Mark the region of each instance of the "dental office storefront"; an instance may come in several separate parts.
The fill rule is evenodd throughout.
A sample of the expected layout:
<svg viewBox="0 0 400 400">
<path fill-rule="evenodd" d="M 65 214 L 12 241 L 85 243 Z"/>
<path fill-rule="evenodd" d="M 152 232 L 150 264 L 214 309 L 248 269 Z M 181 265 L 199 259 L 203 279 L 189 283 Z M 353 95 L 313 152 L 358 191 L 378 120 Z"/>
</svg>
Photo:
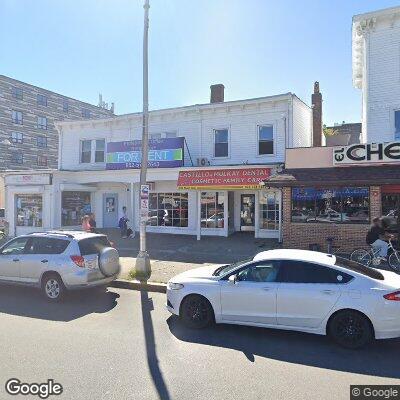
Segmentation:
<svg viewBox="0 0 400 400">
<path fill-rule="evenodd" d="M 267 189 L 260 183 L 271 175 L 271 167 L 241 167 L 165 168 L 148 168 L 148 182 L 150 186 L 147 231 L 157 233 L 194 235 L 199 239 L 203 236 L 228 236 L 234 232 L 247 232 L 257 238 L 280 238 L 281 226 L 281 192 L 277 189 Z M 99 171 L 51 171 L 44 173 L 30 171 L 23 174 L 16 172 L 8 172 L 5 177 L 6 191 L 6 217 L 10 224 L 10 235 L 17 235 L 51 229 L 80 229 L 82 216 L 91 213 L 95 214 L 98 228 L 117 228 L 120 212 L 123 206 L 127 207 L 130 226 L 138 232 L 139 226 L 139 189 L 140 173 L 138 169 L 119 169 L 117 175 L 115 169 Z"/>
</svg>

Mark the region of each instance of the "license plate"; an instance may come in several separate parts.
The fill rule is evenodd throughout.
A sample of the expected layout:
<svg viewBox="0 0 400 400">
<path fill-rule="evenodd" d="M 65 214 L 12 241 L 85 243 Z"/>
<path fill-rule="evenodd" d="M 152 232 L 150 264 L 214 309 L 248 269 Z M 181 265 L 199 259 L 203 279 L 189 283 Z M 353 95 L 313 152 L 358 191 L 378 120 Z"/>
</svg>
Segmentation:
<svg viewBox="0 0 400 400">
<path fill-rule="evenodd" d="M 86 260 L 85 262 L 85 266 L 90 269 L 96 269 L 98 268 L 98 264 L 97 259 L 89 259 L 91 260 Z"/>
</svg>

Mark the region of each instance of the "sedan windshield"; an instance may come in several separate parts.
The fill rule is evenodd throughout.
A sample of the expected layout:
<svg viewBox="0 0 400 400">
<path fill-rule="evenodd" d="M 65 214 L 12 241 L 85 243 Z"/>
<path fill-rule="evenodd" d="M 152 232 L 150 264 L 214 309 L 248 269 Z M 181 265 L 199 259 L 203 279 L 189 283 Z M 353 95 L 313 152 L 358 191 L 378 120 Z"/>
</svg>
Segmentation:
<svg viewBox="0 0 400 400">
<path fill-rule="evenodd" d="M 213 276 L 220 276 L 224 275 L 249 262 L 253 260 L 251 259 L 252 258 L 240 261 L 238 261 L 238 262 L 226 265 L 224 265 L 218 268 L 214 271 Z"/>
</svg>

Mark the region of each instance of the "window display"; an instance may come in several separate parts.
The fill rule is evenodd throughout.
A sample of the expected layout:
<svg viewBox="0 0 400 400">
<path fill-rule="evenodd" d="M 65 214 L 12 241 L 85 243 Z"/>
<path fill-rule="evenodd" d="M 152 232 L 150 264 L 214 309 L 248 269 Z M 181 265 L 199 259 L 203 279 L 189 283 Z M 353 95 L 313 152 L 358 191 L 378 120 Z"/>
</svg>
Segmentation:
<svg viewBox="0 0 400 400">
<path fill-rule="evenodd" d="M 62 194 L 62 226 L 77 226 L 81 225 L 82 221 L 82 217 L 87 214 L 91 213 L 91 192 L 64 191 Z"/>
<path fill-rule="evenodd" d="M 342 188 L 331 188 L 327 189 L 319 188 L 292 188 L 292 222 L 307 222 L 330 223 L 369 223 L 369 188 L 357 187 L 344 187 Z"/>
<path fill-rule="evenodd" d="M 260 204 L 260 229 L 279 230 L 279 217 L 280 219 L 279 210 L 279 192 L 260 192 L 259 202 Z"/>
<path fill-rule="evenodd" d="M 224 228 L 224 210 L 225 196 L 224 192 L 201 192 L 201 228 Z"/>
<path fill-rule="evenodd" d="M 188 193 L 149 193 L 149 217 L 147 223 L 147 225 L 153 226 L 188 227 Z"/>
<path fill-rule="evenodd" d="M 17 226 L 38 227 L 42 227 L 42 195 L 21 194 L 16 196 Z"/>
</svg>

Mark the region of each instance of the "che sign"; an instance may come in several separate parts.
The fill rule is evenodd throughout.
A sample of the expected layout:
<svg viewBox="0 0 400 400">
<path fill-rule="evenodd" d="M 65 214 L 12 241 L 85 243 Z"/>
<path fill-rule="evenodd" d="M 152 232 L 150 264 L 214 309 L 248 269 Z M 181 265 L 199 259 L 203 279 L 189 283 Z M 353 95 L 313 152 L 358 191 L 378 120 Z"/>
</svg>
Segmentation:
<svg viewBox="0 0 400 400">
<path fill-rule="evenodd" d="M 337 166 L 346 165 L 369 164 L 373 164 L 400 163 L 400 142 L 392 142 L 388 143 L 355 144 L 348 146 L 338 146 L 333 148 L 333 164 Z"/>
</svg>

